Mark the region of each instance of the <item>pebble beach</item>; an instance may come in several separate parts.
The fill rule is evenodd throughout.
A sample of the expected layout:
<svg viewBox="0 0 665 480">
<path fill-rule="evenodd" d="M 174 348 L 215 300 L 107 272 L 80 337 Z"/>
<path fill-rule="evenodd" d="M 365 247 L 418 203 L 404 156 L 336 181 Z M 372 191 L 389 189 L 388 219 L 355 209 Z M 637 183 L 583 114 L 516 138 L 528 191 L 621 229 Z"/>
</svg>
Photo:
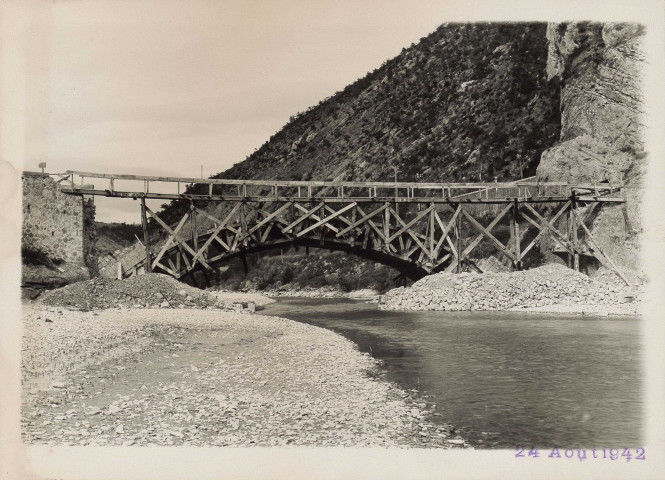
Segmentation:
<svg viewBox="0 0 665 480">
<path fill-rule="evenodd" d="M 411 391 L 405 391 L 382 379 L 377 361 L 359 351 L 352 342 L 328 330 L 275 317 L 221 310 L 121 308 L 79 311 L 36 303 L 25 303 L 23 312 L 24 338 L 22 352 L 22 430 L 25 441 L 32 444 L 149 446 L 156 445 L 219 446 L 380 446 L 453 448 L 466 446 L 463 439 L 451 433 L 446 425 L 431 423 L 428 417 L 434 408 Z"/>
</svg>

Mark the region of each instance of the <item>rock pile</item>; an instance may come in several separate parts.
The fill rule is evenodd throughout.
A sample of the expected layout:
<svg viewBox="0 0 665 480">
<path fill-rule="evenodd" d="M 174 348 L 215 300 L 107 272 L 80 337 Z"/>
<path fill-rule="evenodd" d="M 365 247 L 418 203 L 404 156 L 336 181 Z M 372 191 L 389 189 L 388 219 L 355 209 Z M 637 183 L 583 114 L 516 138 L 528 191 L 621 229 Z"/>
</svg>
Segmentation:
<svg viewBox="0 0 665 480">
<path fill-rule="evenodd" d="M 146 274 L 123 280 L 98 278 L 86 281 L 79 282 L 45 293 L 41 298 L 41 302 L 46 305 L 64 307 L 69 309 L 92 310 L 114 308 L 193 308 L 199 309 L 214 308 L 226 308 L 226 303 L 213 294 L 200 290 L 179 282 L 169 276 L 161 274 Z"/>
<path fill-rule="evenodd" d="M 521 307 L 525 308 L 540 307 L 550 305 L 597 305 L 610 306 L 626 303 L 635 293 L 619 283 L 594 281 L 585 275 L 558 264 L 550 264 L 534 269 L 518 272 L 475 274 L 467 273 L 457 274 L 441 273 L 432 275 L 417 282 L 408 288 L 401 287 L 390 291 L 382 298 L 380 308 L 388 310 L 448 310 L 452 311 L 485 310 L 507 310 Z"/>
</svg>

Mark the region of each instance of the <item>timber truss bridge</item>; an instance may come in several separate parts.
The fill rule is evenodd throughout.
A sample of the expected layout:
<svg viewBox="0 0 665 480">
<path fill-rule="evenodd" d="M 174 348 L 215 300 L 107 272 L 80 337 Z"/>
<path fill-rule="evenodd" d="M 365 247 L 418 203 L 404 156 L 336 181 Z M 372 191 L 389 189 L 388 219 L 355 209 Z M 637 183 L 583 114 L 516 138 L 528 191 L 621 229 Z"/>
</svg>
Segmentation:
<svg viewBox="0 0 665 480">
<path fill-rule="evenodd" d="M 120 276 L 128 276 L 139 271 L 159 271 L 180 279 L 198 270 L 213 270 L 217 264 L 255 252 L 301 246 L 344 251 L 394 267 L 406 277 L 416 279 L 435 272 L 483 271 L 476 259 L 491 253 L 516 270 L 522 269 L 524 259 L 538 251 L 537 246 L 547 238 L 551 250 L 567 260 L 569 268 L 580 270 L 580 258 L 594 258 L 629 283 L 593 237 L 589 225 L 601 204 L 624 204 L 623 185 L 597 184 L 542 183 L 531 179 L 505 183 L 432 183 L 233 180 L 144 176 L 68 171 L 57 175 L 63 193 L 75 195 L 92 195 L 140 200 L 144 250 L 133 266 L 122 271 Z M 178 221 L 169 224 L 145 203 L 149 199 L 182 200 Z M 166 233 L 159 241 L 151 244 L 148 232 L 148 217 Z"/>
</svg>

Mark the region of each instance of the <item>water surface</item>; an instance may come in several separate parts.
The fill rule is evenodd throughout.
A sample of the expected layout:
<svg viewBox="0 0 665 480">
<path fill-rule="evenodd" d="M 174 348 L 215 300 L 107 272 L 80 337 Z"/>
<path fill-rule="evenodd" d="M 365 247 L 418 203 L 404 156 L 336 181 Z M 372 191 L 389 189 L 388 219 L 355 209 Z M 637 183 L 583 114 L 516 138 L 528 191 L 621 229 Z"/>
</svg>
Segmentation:
<svg viewBox="0 0 665 480">
<path fill-rule="evenodd" d="M 517 445 L 546 447 L 555 446 L 575 448 L 608 447 L 639 447 L 642 436 L 642 418 L 639 319 L 623 317 L 590 317 L 504 312 L 388 312 L 378 310 L 376 305 L 343 299 L 300 299 L 288 298 L 268 306 L 260 313 L 280 316 L 334 330 L 355 342 L 360 349 L 385 362 L 386 378 L 407 389 L 416 388 L 424 395 L 432 396 L 443 421 L 456 425 L 467 439 L 481 447 L 511 448 Z"/>
</svg>

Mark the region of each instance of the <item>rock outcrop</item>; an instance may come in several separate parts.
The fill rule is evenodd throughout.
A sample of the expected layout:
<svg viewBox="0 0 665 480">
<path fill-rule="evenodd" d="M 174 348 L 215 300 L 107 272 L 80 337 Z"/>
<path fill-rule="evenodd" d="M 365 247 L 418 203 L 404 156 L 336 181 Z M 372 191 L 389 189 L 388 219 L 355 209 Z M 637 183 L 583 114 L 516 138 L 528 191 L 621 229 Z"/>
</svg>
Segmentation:
<svg viewBox="0 0 665 480">
<path fill-rule="evenodd" d="M 640 45 L 644 30 L 643 25 L 628 23 L 599 23 L 580 22 L 576 23 L 549 24 L 547 30 L 548 47 L 547 78 L 560 84 L 561 114 L 560 142 L 543 153 L 536 173 L 540 181 L 568 181 L 580 183 L 624 182 L 627 203 L 621 206 L 605 207 L 600 209 L 592 225 L 592 232 L 603 249 L 621 268 L 639 277 L 641 268 L 635 254 L 640 239 L 635 236 L 641 232 L 640 207 L 642 191 L 641 185 L 646 163 L 642 136 L 643 125 L 642 121 L 643 103 L 640 74 L 645 58 Z"/>
<path fill-rule="evenodd" d="M 579 23 L 549 24 L 547 29 L 548 47 L 547 75 L 549 80 L 559 82 L 561 89 L 561 122 L 560 143 L 544 152 L 537 170 L 538 179 L 545 181 L 573 180 L 579 182 L 617 182 L 622 178 L 630 181 L 639 178 L 644 156 L 643 142 L 641 137 L 643 101 L 640 85 L 640 70 L 645 58 L 639 46 L 644 29 L 641 25 L 625 23 Z"/>
</svg>

